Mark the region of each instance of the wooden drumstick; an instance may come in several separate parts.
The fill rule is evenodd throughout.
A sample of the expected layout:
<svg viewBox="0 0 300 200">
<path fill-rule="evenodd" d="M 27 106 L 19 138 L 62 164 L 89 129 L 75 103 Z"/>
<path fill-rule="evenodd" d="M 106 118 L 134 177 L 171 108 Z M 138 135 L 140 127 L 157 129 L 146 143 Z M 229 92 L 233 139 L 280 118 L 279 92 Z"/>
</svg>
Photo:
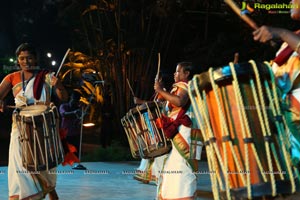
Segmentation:
<svg viewBox="0 0 300 200">
<path fill-rule="evenodd" d="M 253 30 L 257 30 L 259 28 L 255 22 L 249 17 L 245 14 L 243 14 L 240 8 L 236 5 L 234 1 L 230 0 L 224 0 L 224 1 L 238 16 L 250 26 Z M 271 46 L 274 47 L 276 46 L 276 43 L 275 42 L 271 40 L 270 43 Z"/>
<path fill-rule="evenodd" d="M 128 79 L 126 77 L 127 83 L 131 92 L 133 96 L 134 98 L 135 96 L 135 95 L 131 86 Z"/>
<path fill-rule="evenodd" d="M 59 68 L 58 69 L 55 76 L 59 76 L 58 75 L 60 71 L 67 56 L 69 54 L 70 48 L 68 48 L 64 56 Z"/>
<path fill-rule="evenodd" d="M 160 53 L 158 53 L 158 65 L 157 72 L 155 80 L 158 81 L 159 81 L 160 67 Z M 154 98 L 154 102 L 157 98 L 158 96 L 158 93 L 156 92 Z"/>
<path fill-rule="evenodd" d="M 231 0 L 224 0 L 224 1 L 238 16 L 248 24 L 251 28 L 255 30 L 259 28 L 258 27 L 256 23 L 250 18 L 245 14 L 243 14 L 239 7 Z"/>
<path fill-rule="evenodd" d="M 160 67 L 160 53 L 158 53 L 158 65 L 156 77 L 157 81 L 159 79 Z"/>
<path fill-rule="evenodd" d="M 17 106 L 16 106 L 8 105 L 4 107 L 9 108 L 13 109 L 18 108 Z"/>
<path fill-rule="evenodd" d="M 233 63 L 236 64 L 238 63 L 239 57 L 239 53 L 235 53 L 234 55 L 234 59 Z"/>
</svg>

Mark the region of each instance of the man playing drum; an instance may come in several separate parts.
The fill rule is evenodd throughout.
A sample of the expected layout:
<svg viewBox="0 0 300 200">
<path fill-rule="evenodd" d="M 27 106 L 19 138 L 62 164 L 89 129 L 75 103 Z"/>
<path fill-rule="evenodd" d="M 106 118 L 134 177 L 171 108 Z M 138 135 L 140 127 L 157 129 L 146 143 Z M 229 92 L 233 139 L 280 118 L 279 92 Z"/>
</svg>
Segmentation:
<svg viewBox="0 0 300 200">
<path fill-rule="evenodd" d="M 68 97 L 68 94 L 60 81 L 54 76 L 46 71 L 37 71 L 37 53 L 35 49 L 31 44 L 23 43 L 16 49 L 17 63 L 20 68 L 20 70 L 7 75 L 0 84 L 0 98 L 1 102 L 0 111 L 3 112 L 4 108 L 3 100 L 11 89 L 13 93 L 16 107 L 21 108 L 21 107 L 37 103 L 37 102 L 49 105 L 51 100 L 51 91 L 53 91 L 57 98 L 62 101 L 67 101 Z M 10 200 L 23 199 L 43 199 L 47 193 L 51 200 L 59 198 L 55 190 L 56 182 L 56 173 L 48 173 L 48 171 L 42 171 L 38 173 L 32 173 L 24 168 L 22 164 L 21 147 L 19 138 L 20 136 L 20 132 L 17 126 L 15 118 L 13 119 L 9 153 L 8 178 L 9 198 Z"/>
</svg>

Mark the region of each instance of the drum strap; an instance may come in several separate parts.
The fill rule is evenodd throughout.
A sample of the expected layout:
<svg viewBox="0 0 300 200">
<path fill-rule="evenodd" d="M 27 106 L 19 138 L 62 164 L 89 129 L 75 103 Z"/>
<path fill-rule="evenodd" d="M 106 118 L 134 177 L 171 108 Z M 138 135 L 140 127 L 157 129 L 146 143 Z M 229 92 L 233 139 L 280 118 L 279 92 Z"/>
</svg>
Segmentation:
<svg viewBox="0 0 300 200">
<path fill-rule="evenodd" d="M 45 75 L 50 72 L 47 70 L 41 70 L 36 76 L 35 81 L 34 79 L 34 84 L 33 88 L 34 98 L 37 100 L 39 100 L 41 96 L 42 91 L 45 80 Z"/>
<path fill-rule="evenodd" d="M 294 51 L 293 50 L 290 46 L 286 46 L 288 47 L 285 47 L 273 61 L 279 66 L 283 65 Z"/>
<path fill-rule="evenodd" d="M 155 121 L 158 127 L 163 129 L 164 133 L 167 138 L 172 139 L 178 132 L 178 127 L 181 125 L 187 126 L 188 127 L 192 125 L 192 122 L 189 116 L 185 115 L 185 114 L 188 109 L 190 105 L 190 103 L 187 103 L 187 105 L 181 108 L 175 120 L 164 115 L 163 115 Z"/>
<path fill-rule="evenodd" d="M 24 74 L 25 73 L 21 72 L 22 80 L 22 89 L 24 94 L 26 89 L 27 84 L 34 76 L 33 74 L 26 82 L 25 79 Z"/>
</svg>

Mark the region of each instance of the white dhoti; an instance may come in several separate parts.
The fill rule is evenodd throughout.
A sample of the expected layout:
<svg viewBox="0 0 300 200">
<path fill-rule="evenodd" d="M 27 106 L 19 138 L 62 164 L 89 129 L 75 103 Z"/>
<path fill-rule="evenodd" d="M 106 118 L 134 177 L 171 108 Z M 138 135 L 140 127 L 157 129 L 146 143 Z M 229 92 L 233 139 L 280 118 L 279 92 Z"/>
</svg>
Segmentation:
<svg viewBox="0 0 300 200">
<path fill-rule="evenodd" d="M 27 171 L 22 165 L 21 148 L 18 131 L 17 127 L 14 125 L 11 135 L 9 155 L 8 179 L 9 197 L 15 197 L 21 200 L 24 199 L 30 199 L 34 200 L 43 198 L 44 194 L 47 190 L 49 192 L 55 188 L 56 178 L 56 174 L 49 174 L 48 171 L 34 172 Z M 44 190 L 43 190 L 41 185 L 43 185 Z"/>
<path fill-rule="evenodd" d="M 178 199 L 182 198 L 189 199 L 194 199 L 195 197 L 197 186 L 197 180 L 196 176 L 193 172 L 193 169 L 187 161 L 180 153 L 176 148 L 172 141 L 172 149 L 165 163 L 163 168 L 160 172 L 159 184 L 158 191 L 158 195 L 159 199 Z M 182 125 L 179 128 L 179 133 L 189 145 L 190 140 L 190 136 L 191 128 L 186 127 Z"/>
<path fill-rule="evenodd" d="M 14 199 L 25 200 L 25 199 L 36 200 L 42 199 L 46 194 L 55 189 L 56 181 L 56 174 L 52 172 L 51 174 L 47 171 L 41 171 L 31 172 L 27 170 L 23 167 L 22 160 L 22 151 L 20 142 L 19 137 L 20 137 L 20 133 L 14 118 L 13 120 L 9 151 L 8 177 L 8 181 L 9 197 Z M 34 103 L 33 94 L 33 87 L 34 77 L 28 83 L 25 91 L 27 103 Z M 26 102 L 22 102 L 20 96 L 22 96 L 22 90 L 15 96 L 15 102 L 17 106 L 22 106 Z M 42 93 L 40 101 L 46 101 L 49 94 L 47 96 L 45 88 L 42 91 Z M 54 167 L 51 171 L 55 171 Z"/>
</svg>

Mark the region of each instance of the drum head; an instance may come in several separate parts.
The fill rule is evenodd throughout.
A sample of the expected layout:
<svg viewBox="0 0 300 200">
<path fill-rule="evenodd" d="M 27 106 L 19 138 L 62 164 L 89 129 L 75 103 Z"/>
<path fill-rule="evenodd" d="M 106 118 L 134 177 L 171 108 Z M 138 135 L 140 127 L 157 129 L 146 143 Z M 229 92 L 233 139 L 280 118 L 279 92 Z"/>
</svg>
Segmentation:
<svg viewBox="0 0 300 200">
<path fill-rule="evenodd" d="M 158 105 L 159 109 L 160 107 L 161 109 L 163 104 L 160 102 L 148 102 L 143 104 L 142 104 L 137 107 L 130 109 L 130 112 L 134 115 L 138 115 L 140 111 L 142 113 L 143 113 L 148 111 L 148 107 L 151 110 L 155 110 L 157 107 Z"/>
<path fill-rule="evenodd" d="M 213 80 L 214 80 L 216 84 L 227 85 L 227 84 L 231 84 L 233 77 L 230 66 L 228 65 L 224 65 L 226 66 L 215 68 L 213 68 Z M 241 82 L 246 81 L 248 81 L 250 78 L 255 76 L 254 70 L 253 69 L 251 63 L 247 62 L 243 63 L 240 63 L 234 64 L 234 66 L 236 73 L 237 77 Z M 198 78 L 196 79 L 197 78 L 192 79 L 197 82 L 200 91 L 206 89 L 210 90 L 211 88 L 211 81 L 209 76 L 209 72 L 203 72 L 203 73 L 193 76 Z M 266 79 L 270 79 L 270 72 L 269 68 L 265 63 L 257 62 L 256 63 L 260 77 L 265 77 Z M 194 89 L 192 86 L 192 90 L 194 93 Z"/>
<path fill-rule="evenodd" d="M 34 116 L 39 115 L 47 110 L 48 107 L 45 105 L 30 105 L 32 106 L 27 106 L 21 109 L 20 113 L 18 113 L 22 116 L 26 116 L 24 117 L 30 116 Z"/>
</svg>

